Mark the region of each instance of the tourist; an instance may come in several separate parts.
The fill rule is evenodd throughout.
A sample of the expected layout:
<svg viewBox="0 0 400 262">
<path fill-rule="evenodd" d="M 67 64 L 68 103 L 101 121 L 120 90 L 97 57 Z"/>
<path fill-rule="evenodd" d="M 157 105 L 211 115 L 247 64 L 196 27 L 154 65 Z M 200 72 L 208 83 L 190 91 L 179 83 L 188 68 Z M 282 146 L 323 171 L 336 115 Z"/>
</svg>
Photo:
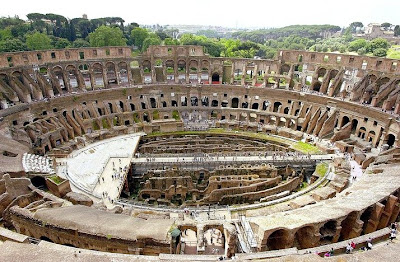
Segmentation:
<svg viewBox="0 0 400 262">
<path fill-rule="evenodd" d="M 346 247 L 346 254 L 350 254 L 352 250 L 352 248 L 351 243 L 348 243 Z"/>
<path fill-rule="evenodd" d="M 390 242 L 394 242 L 393 241 L 396 237 L 396 229 L 392 229 L 390 233 L 389 240 L 390 238 Z"/>
<path fill-rule="evenodd" d="M 372 248 L 372 241 L 371 236 L 369 239 L 368 237 L 366 248 L 366 250 L 371 250 Z"/>
</svg>

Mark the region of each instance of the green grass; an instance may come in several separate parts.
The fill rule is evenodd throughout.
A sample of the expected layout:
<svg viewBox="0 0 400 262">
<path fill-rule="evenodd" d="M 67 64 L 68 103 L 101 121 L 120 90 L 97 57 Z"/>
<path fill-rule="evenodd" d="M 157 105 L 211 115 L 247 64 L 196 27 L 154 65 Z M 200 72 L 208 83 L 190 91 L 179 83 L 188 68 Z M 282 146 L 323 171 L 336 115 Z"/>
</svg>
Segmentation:
<svg viewBox="0 0 400 262">
<path fill-rule="evenodd" d="M 300 141 L 299 141 L 292 145 L 292 148 L 303 153 L 310 154 L 320 154 L 322 153 L 317 147 L 307 143 Z"/>
<path fill-rule="evenodd" d="M 324 176 L 325 175 L 327 171 L 329 166 L 328 163 L 324 162 L 320 163 L 316 166 L 315 172 L 320 176 Z"/>
<path fill-rule="evenodd" d="M 57 184 L 61 184 L 64 180 L 58 176 L 57 175 L 53 175 L 53 176 L 48 177 L 49 179 L 53 181 L 53 182 Z"/>
<path fill-rule="evenodd" d="M 179 112 L 175 110 L 172 112 L 172 116 L 175 120 L 179 121 L 177 120 L 180 120 Z"/>
<path fill-rule="evenodd" d="M 212 128 L 212 129 L 205 131 L 185 131 L 165 132 L 167 133 L 159 132 L 155 132 L 148 135 L 148 137 L 163 135 L 189 135 L 210 134 L 223 134 L 232 135 L 245 136 L 253 138 L 260 139 L 267 141 L 271 141 L 275 142 L 289 146 L 295 145 L 295 142 L 290 141 L 283 138 L 271 136 L 263 133 L 258 133 L 235 130 L 233 131 L 226 130 L 222 128 Z"/>
<path fill-rule="evenodd" d="M 133 115 L 133 119 L 135 123 L 139 123 L 140 121 L 139 117 L 137 113 L 134 113 Z"/>
<path fill-rule="evenodd" d="M 160 111 L 156 110 L 154 111 L 153 112 L 153 120 L 159 120 L 160 119 L 159 112 Z"/>
<path fill-rule="evenodd" d="M 390 48 L 389 49 L 387 53 L 387 58 L 396 59 L 400 59 L 400 45 L 394 45 Z"/>
</svg>

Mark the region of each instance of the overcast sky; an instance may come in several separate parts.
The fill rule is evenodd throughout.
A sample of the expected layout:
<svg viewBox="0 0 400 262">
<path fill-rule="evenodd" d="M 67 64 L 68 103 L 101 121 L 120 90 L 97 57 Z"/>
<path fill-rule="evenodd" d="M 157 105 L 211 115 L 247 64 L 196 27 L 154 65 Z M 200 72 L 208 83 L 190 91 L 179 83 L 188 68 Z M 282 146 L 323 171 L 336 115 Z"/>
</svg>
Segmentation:
<svg viewBox="0 0 400 262">
<path fill-rule="evenodd" d="M 16 15 L 25 20 L 27 13 L 53 13 L 62 15 L 68 18 L 81 17 L 85 12 L 89 19 L 110 16 L 122 17 L 127 22 L 136 22 L 140 24 L 158 24 L 163 25 L 170 24 L 213 25 L 231 27 L 255 27 L 259 28 L 280 27 L 295 24 L 332 24 L 342 26 L 346 26 L 354 21 L 361 21 L 365 25 L 371 22 L 389 22 L 393 24 L 400 24 L 400 0 L 329 0 L 280 0 L 276 1 L 260 0 L 161 0 L 119 0 L 115 1 L 99 0 L 94 1 L 84 0 L 68 0 L 64 1 L 58 0 L 7 0 L 0 10 L 0 16 L 12 16 Z"/>
</svg>

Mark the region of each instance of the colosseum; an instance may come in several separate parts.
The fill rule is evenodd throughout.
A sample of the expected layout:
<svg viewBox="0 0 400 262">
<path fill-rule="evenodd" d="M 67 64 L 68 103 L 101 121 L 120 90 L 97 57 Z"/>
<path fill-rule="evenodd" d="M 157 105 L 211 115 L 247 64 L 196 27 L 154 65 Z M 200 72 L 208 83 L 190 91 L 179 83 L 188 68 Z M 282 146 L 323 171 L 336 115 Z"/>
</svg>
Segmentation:
<svg viewBox="0 0 400 262">
<path fill-rule="evenodd" d="M 142 55 L 133 57 L 129 47 L 88 48 L 5 53 L 0 55 L 0 208 L 1 212 L 0 253 L 4 261 L 47 261 L 80 259 L 84 261 L 210 261 L 235 258 L 241 261 L 259 260 L 318 261 L 331 251 L 345 261 L 395 261 L 400 247 L 395 243 L 386 244 L 393 225 L 399 219 L 400 173 L 400 152 L 398 139 L 400 134 L 400 60 L 341 54 L 286 50 L 280 50 L 274 60 L 210 57 L 201 46 L 151 46 Z M 372 243 L 375 247 L 368 251 L 344 255 L 348 242 L 353 242 L 359 250 Z"/>
</svg>

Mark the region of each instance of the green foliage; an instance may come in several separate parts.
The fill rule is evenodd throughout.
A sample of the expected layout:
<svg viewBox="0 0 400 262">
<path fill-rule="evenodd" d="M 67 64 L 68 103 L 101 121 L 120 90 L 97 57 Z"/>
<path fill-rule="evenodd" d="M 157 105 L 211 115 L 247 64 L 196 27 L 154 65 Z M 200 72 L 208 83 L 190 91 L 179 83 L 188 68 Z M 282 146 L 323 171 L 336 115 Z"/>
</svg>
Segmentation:
<svg viewBox="0 0 400 262">
<path fill-rule="evenodd" d="M 363 27 L 363 23 L 361 22 L 352 22 L 349 27 L 350 27 L 352 32 L 354 33 L 356 32 L 356 28 L 359 27 Z"/>
<path fill-rule="evenodd" d="M 16 38 L 12 39 L 8 39 L 3 41 L 0 41 L 0 52 L 9 52 L 24 51 L 28 50 L 28 49 L 25 43 L 23 43 L 20 39 Z"/>
<path fill-rule="evenodd" d="M 100 130 L 100 128 L 96 120 L 93 120 L 92 123 L 93 130 Z"/>
<path fill-rule="evenodd" d="M 0 41 L 9 39 L 13 38 L 13 36 L 10 28 L 5 28 L 7 29 L 0 29 Z"/>
<path fill-rule="evenodd" d="M 133 115 L 133 119 L 135 123 L 137 123 L 141 122 L 137 113 L 134 113 Z"/>
<path fill-rule="evenodd" d="M 65 180 L 56 175 L 52 175 L 54 176 L 47 177 L 51 180 L 56 184 L 60 184 Z"/>
<path fill-rule="evenodd" d="M 67 39 L 63 38 L 58 38 L 58 37 L 53 39 L 53 46 L 57 49 L 61 49 L 65 48 L 70 47 L 71 43 Z"/>
<path fill-rule="evenodd" d="M 321 152 L 318 148 L 310 144 L 300 141 L 297 142 L 297 143 L 292 146 L 292 148 L 299 151 L 304 153 L 315 154 L 320 154 Z"/>
<path fill-rule="evenodd" d="M 175 109 L 172 113 L 172 118 L 173 118 L 178 121 L 179 120 L 180 120 L 179 112 L 176 110 Z"/>
<path fill-rule="evenodd" d="M 391 47 L 387 52 L 387 57 L 393 59 L 400 59 L 400 45 L 395 45 Z"/>
<path fill-rule="evenodd" d="M 367 41 L 365 39 L 361 38 L 356 40 L 355 40 L 349 43 L 348 50 L 352 52 L 355 51 L 360 50 L 358 49 L 363 48 L 367 45 Z"/>
<path fill-rule="evenodd" d="M 385 28 L 386 30 L 391 27 L 391 23 L 385 22 L 381 24 L 381 27 Z"/>
<path fill-rule="evenodd" d="M 149 36 L 149 33 L 147 29 L 137 27 L 132 29 L 130 37 L 133 44 L 139 48 L 141 51 L 142 49 L 144 40 Z"/>
<path fill-rule="evenodd" d="M 400 26 L 398 25 L 396 25 L 394 29 L 394 36 L 400 36 Z"/>
<path fill-rule="evenodd" d="M 50 49 L 54 47 L 51 44 L 51 40 L 46 34 L 37 32 L 32 34 L 27 35 L 26 39 L 26 43 L 27 47 L 31 50 L 41 50 Z"/>
<path fill-rule="evenodd" d="M 90 45 L 95 47 L 110 46 L 124 46 L 126 45 L 126 41 L 120 28 L 116 27 L 105 26 L 101 26 L 98 28 L 93 32 L 89 34 L 89 39 Z"/>
<path fill-rule="evenodd" d="M 358 48 L 357 53 L 360 55 L 364 55 L 368 52 L 367 51 L 365 47 L 363 47 L 359 49 Z"/>
<path fill-rule="evenodd" d="M 179 40 L 170 38 L 165 38 L 164 41 L 164 45 L 178 45 L 180 44 Z"/>
<path fill-rule="evenodd" d="M 324 176 L 326 173 L 328 169 L 329 165 L 328 163 L 324 162 L 322 162 L 317 165 L 315 170 L 316 174 L 320 176 Z"/>
<path fill-rule="evenodd" d="M 320 37 L 323 33 L 327 32 L 334 33 L 340 31 L 341 28 L 339 26 L 329 25 L 292 25 L 287 27 L 268 29 L 263 29 L 247 32 L 242 31 L 236 32 L 231 35 L 234 37 L 243 40 L 249 40 L 258 43 L 262 44 L 269 39 L 277 39 L 281 37 L 298 36 L 312 39 L 316 39 Z"/>
<path fill-rule="evenodd" d="M 368 53 L 369 52 L 373 53 L 375 49 L 382 48 L 387 50 L 389 48 L 389 44 L 387 40 L 382 38 L 376 38 L 372 40 L 366 45 L 366 49 Z"/>
<path fill-rule="evenodd" d="M 204 36 L 198 36 L 191 34 L 183 34 L 181 38 L 180 39 L 180 43 L 184 45 L 199 45 L 204 47 L 204 51 L 210 55 L 211 56 L 215 57 L 219 57 L 220 56 L 223 49 L 223 45 L 216 39 L 211 39 Z"/>
<path fill-rule="evenodd" d="M 378 48 L 374 50 L 373 53 L 374 56 L 382 57 L 386 57 L 387 53 L 387 49 L 382 48 Z"/>
<path fill-rule="evenodd" d="M 110 124 L 108 123 L 107 119 L 103 118 L 102 120 L 102 124 L 103 128 L 108 129 L 110 128 Z"/>
<path fill-rule="evenodd" d="M 152 33 L 150 33 L 147 38 L 143 41 L 142 46 L 142 51 L 148 50 L 146 49 L 151 45 L 159 45 L 161 44 L 161 40 L 156 34 Z"/>
<path fill-rule="evenodd" d="M 90 43 L 87 41 L 83 39 L 77 39 L 72 43 L 72 47 L 75 48 L 90 47 Z"/>
<path fill-rule="evenodd" d="M 157 110 L 153 111 L 152 115 L 153 113 L 153 119 L 156 120 L 160 119 L 159 112 L 160 111 Z"/>
</svg>

